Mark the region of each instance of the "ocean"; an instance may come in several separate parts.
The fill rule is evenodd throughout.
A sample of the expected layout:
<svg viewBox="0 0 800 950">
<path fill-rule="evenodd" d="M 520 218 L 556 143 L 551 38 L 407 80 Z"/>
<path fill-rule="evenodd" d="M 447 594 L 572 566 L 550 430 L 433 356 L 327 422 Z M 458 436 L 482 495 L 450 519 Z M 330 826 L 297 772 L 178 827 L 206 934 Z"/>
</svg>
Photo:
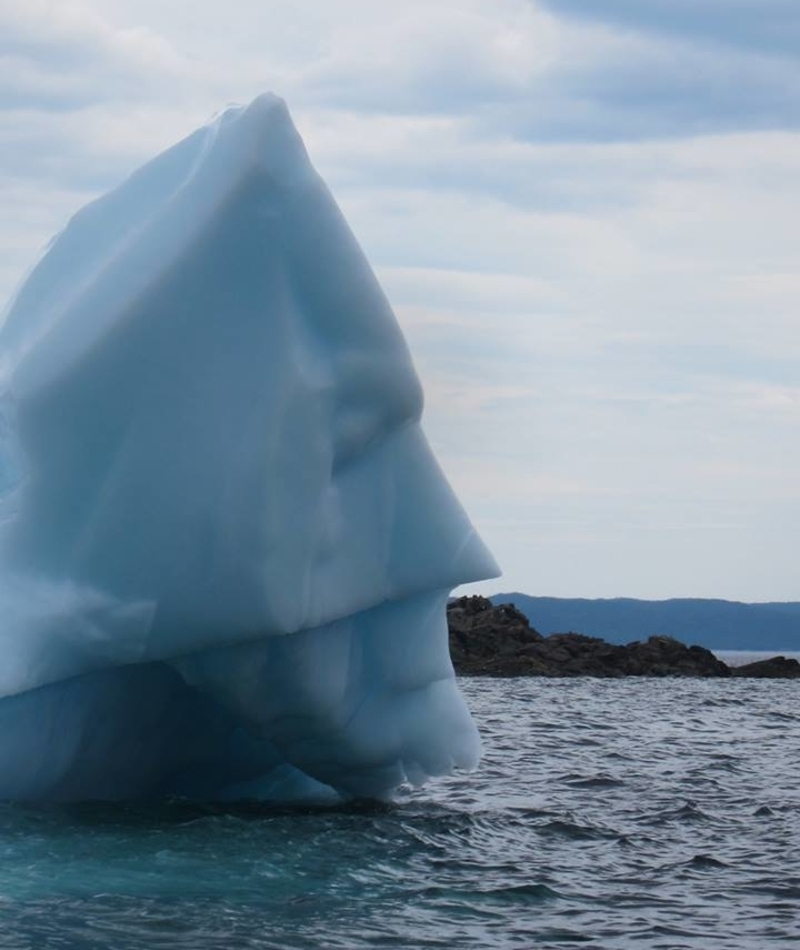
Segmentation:
<svg viewBox="0 0 800 950">
<path fill-rule="evenodd" d="M 0 806 L 0 949 L 14 950 L 235 950 L 239 948 L 559 948 L 570 947 L 736 950 L 798 947 L 800 933 L 800 681 L 641 679 L 607 680 L 477 679 L 461 681 L 484 738 L 484 759 L 479 772 L 436 781 L 387 805 L 364 804 L 332 809 L 217 808 L 177 802 L 150 805 Z"/>
</svg>

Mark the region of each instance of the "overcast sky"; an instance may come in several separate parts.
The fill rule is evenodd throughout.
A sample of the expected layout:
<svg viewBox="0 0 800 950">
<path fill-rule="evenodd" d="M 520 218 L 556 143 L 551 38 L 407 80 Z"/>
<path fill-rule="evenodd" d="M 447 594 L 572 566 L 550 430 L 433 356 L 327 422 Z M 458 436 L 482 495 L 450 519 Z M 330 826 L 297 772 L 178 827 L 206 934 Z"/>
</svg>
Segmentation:
<svg viewBox="0 0 800 950">
<path fill-rule="evenodd" d="M 800 3 L 793 0 L 412 0 L 390 5 L 369 0 L 53 0 L 0 0 L 0 298 L 7 299 L 50 238 L 83 203 L 125 178 L 137 165 L 226 107 L 270 88 L 286 99 L 315 164 L 333 191 L 394 305 L 427 391 L 426 429 L 445 470 L 506 576 L 476 589 L 565 596 L 711 596 L 742 600 L 800 600 L 800 48 Z"/>
</svg>

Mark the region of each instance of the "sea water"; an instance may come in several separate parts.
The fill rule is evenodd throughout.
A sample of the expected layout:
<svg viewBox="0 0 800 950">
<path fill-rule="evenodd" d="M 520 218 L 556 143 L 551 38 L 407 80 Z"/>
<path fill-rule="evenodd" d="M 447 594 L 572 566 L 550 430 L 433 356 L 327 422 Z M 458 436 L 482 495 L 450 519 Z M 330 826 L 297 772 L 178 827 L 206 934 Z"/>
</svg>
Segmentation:
<svg viewBox="0 0 800 950">
<path fill-rule="evenodd" d="M 636 679 L 610 681 L 586 679 L 462 680 L 484 740 L 482 768 L 405 793 L 392 805 L 358 804 L 332 809 L 218 808 L 181 802 L 147 805 L 0 806 L 0 947 L 72 950 L 235 950 L 239 948 L 487 947 L 714 948 L 795 948 L 800 932 L 800 681 Z"/>
</svg>

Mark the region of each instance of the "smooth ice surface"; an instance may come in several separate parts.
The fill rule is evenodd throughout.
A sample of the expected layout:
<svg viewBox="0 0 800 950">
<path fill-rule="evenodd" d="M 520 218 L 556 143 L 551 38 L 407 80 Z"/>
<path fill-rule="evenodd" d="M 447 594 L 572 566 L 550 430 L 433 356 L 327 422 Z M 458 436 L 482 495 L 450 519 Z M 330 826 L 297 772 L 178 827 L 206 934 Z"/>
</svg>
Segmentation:
<svg viewBox="0 0 800 950">
<path fill-rule="evenodd" d="M 478 739 L 453 678 L 447 647 L 445 601 L 452 586 L 496 574 L 496 567 L 448 486 L 419 427 L 423 395 L 389 304 L 326 187 L 313 169 L 281 99 L 263 95 L 246 108 L 231 109 L 139 170 L 119 188 L 78 212 L 12 301 L 0 331 L 0 614 L 0 797 L 125 797 L 175 792 L 206 797 L 295 797 L 308 794 L 387 795 L 400 784 L 476 763 Z"/>
</svg>

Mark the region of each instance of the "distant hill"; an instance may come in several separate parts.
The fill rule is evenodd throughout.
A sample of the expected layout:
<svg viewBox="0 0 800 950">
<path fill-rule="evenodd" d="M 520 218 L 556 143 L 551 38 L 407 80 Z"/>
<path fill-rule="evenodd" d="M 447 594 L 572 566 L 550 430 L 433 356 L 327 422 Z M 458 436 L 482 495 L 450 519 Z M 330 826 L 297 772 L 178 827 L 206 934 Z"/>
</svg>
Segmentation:
<svg viewBox="0 0 800 950">
<path fill-rule="evenodd" d="M 656 635 L 667 635 L 689 644 L 696 644 L 716 650 L 800 651 L 800 602 L 750 604 L 721 600 L 687 598 L 653 601 L 625 598 L 603 599 L 584 599 L 537 597 L 514 592 L 497 594 L 490 598 L 494 604 L 512 603 L 527 616 L 532 626 L 542 634 L 573 631 L 602 638 L 612 643 L 622 644 Z"/>
</svg>

